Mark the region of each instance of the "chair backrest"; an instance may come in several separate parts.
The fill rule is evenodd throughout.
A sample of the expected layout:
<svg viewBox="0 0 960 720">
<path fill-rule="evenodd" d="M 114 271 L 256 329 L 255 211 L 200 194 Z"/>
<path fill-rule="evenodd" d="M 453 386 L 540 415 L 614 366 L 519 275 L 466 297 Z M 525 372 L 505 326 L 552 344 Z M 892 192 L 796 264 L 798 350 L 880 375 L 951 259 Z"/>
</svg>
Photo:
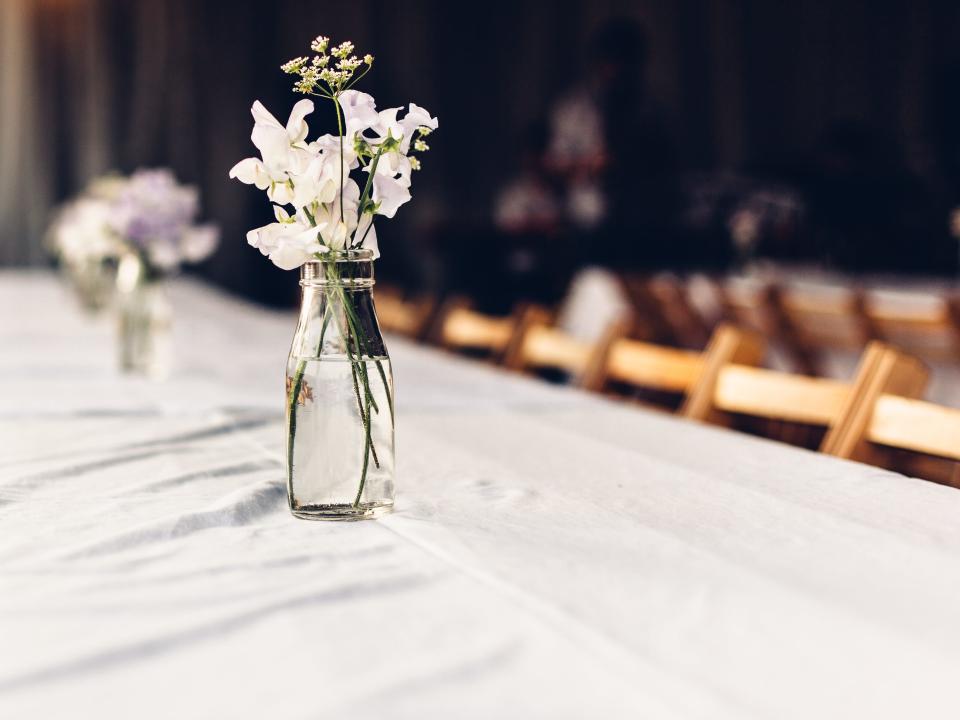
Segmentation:
<svg viewBox="0 0 960 720">
<path fill-rule="evenodd" d="M 435 298 L 431 296 L 422 296 L 412 299 L 405 299 L 401 291 L 388 287 L 383 289 L 378 289 L 376 295 L 376 306 L 379 323 L 383 330 L 418 339 L 423 337 L 426 332 L 437 305 Z"/>
<path fill-rule="evenodd" d="M 821 451 L 842 456 L 845 435 L 860 419 L 864 403 L 872 399 L 881 387 L 890 387 L 908 397 L 921 393 L 926 381 L 926 368 L 904 358 L 880 343 L 871 343 L 864 352 L 852 382 L 798 375 L 734 364 L 721 366 L 712 376 L 705 375 L 703 380 L 691 394 L 681 413 L 686 417 L 721 424 L 731 424 L 733 418 L 743 416 L 782 423 L 790 423 L 826 430 L 819 444 Z"/>
<path fill-rule="evenodd" d="M 757 363 L 763 358 L 763 342 L 759 335 L 727 325 L 721 325 L 714 332 L 706 349 L 700 352 L 672 348 L 624 338 L 621 327 L 612 329 L 604 346 L 595 357 L 595 365 L 585 374 L 583 386 L 593 390 L 601 390 L 611 381 L 639 388 L 679 394 L 687 396 L 703 378 L 708 377 L 724 364 L 732 362 Z"/>
<path fill-rule="evenodd" d="M 929 455 L 960 462 L 960 409 L 947 407 L 928 402 L 883 393 L 875 401 L 861 440 L 869 443 Z"/>
<path fill-rule="evenodd" d="M 717 281 L 717 285 L 723 308 L 723 315 L 729 323 L 758 332 L 768 338 L 775 338 L 781 331 L 775 298 L 775 288 L 768 282 L 760 280 L 736 278 Z"/>
<path fill-rule="evenodd" d="M 702 348 L 710 341 L 711 327 L 693 305 L 690 299 L 685 282 L 675 275 L 668 273 L 661 273 L 650 278 L 647 282 L 647 295 L 657 303 L 659 314 L 670 331 L 673 342 L 682 347 L 693 348 Z"/>
<path fill-rule="evenodd" d="M 630 274 L 619 275 L 619 277 L 624 293 L 631 305 L 632 315 L 630 333 L 633 338 L 652 343 L 682 346 L 680 339 L 668 316 L 664 312 L 664 300 L 662 296 L 666 291 L 663 285 L 655 286 L 648 275 Z"/>
<path fill-rule="evenodd" d="M 604 341 L 593 343 L 581 340 L 559 328 L 552 325 L 552 313 L 538 306 L 529 306 L 521 311 L 517 331 L 505 354 L 504 361 L 505 366 L 519 371 L 560 370 L 579 380 L 592 365 L 595 354 L 599 353 Z"/>
<path fill-rule="evenodd" d="M 927 368 L 918 360 L 889 346 L 883 346 L 884 352 L 874 376 L 860 394 L 858 406 L 836 433 L 832 443 L 825 445 L 825 451 L 835 455 L 889 468 L 960 487 L 960 422 L 960 409 L 947 407 L 916 399 L 921 393 L 928 375 Z"/>
<path fill-rule="evenodd" d="M 926 359 L 960 363 L 960 298 L 949 294 L 892 292 L 888 291 L 873 291 L 865 295 L 863 306 L 864 313 L 872 331 L 876 337 Z"/>
<path fill-rule="evenodd" d="M 432 335 L 435 343 L 450 350 L 469 350 L 482 351 L 497 359 L 501 358 L 506 351 L 519 327 L 519 314 L 515 312 L 509 316 L 496 316 L 484 314 L 471 309 L 468 302 L 460 298 L 454 298 L 445 302 L 443 308 L 440 312 Z"/>
<path fill-rule="evenodd" d="M 840 287 L 785 285 L 778 289 L 775 296 L 783 320 L 789 325 L 794 341 L 803 345 L 812 354 L 822 349 L 833 349 L 861 351 L 871 339 L 869 327 L 863 311 L 862 294 L 855 289 Z"/>
</svg>

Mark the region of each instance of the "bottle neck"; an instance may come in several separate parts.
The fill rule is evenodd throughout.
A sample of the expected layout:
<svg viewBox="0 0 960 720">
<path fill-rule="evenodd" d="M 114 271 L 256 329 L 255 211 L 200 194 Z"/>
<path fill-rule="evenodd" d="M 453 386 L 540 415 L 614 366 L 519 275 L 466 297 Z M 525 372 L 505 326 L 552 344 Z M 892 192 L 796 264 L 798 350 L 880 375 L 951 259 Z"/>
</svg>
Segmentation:
<svg viewBox="0 0 960 720">
<path fill-rule="evenodd" d="M 329 259 L 308 262 L 301 266 L 301 275 L 300 284 L 303 288 L 318 287 L 341 287 L 353 289 L 372 288 L 375 283 L 372 253 L 368 251 L 352 251 L 347 253 L 329 253 Z"/>
</svg>

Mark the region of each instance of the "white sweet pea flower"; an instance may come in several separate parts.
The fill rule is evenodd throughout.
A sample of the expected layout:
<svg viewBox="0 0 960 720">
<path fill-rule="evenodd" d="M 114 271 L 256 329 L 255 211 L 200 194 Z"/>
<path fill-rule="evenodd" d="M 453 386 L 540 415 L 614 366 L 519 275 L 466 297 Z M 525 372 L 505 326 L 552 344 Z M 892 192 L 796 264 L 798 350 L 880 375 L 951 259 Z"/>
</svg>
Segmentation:
<svg viewBox="0 0 960 720">
<path fill-rule="evenodd" d="M 329 250 L 318 239 L 318 229 L 299 217 L 290 217 L 283 208 L 275 206 L 277 221 L 248 232 L 247 239 L 250 245 L 257 248 L 281 269 L 294 269 L 313 259 L 315 255 Z"/>
<path fill-rule="evenodd" d="M 319 154 L 310 162 L 303 174 L 297 174 L 292 177 L 293 188 L 291 198 L 288 202 L 298 209 L 310 206 L 316 203 L 327 203 L 332 201 L 338 194 L 340 179 L 337 167 L 337 158 Z"/>
<path fill-rule="evenodd" d="M 285 128 L 258 100 L 251 108 L 255 123 L 251 138 L 254 144 L 260 151 L 262 159 L 248 158 L 237 163 L 230 171 L 229 176 L 267 191 L 271 200 L 283 204 L 292 202 L 291 174 L 302 173 L 313 157 L 305 142 L 309 129 L 304 118 L 315 109 L 312 101 L 305 99 L 295 104 Z"/>
<path fill-rule="evenodd" d="M 361 193 L 358 185 L 353 179 L 347 179 L 344 184 L 342 202 L 339 194 L 330 202 L 319 206 L 314 216 L 315 221 L 323 242 L 330 250 L 342 250 L 346 248 L 347 242 L 358 226 L 358 216 L 359 202 Z"/>
<path fill-rule="evenodd" d="M 372 213 L 366 212 L 361 216 L 355 235 L 356 239 L 360 242 L 359 248 L 373 250 L 373 259 L 378 259 L 380 256 L 375 225 L 373 225 L 374 217 Z"/>
<path fill-rule="evenodd" d="M 394 178 L 399 182 L 409 188 L 411 183 L 412 163 L 409 157 L 395 151 L 382 154 L 377 165 L 377 175 L 384 175 Z"/>
<path fill-rule="evenodd" d="M 346 90 L 339 95 L 339 102 L 343 112 L 345 123 L 345 136 L 352 139 L 355 134 L 363 132 L 377 125 L 379 118 L 376 110 L 374 98 L 368 94 L 354 90 Z"/>
<path fill-rule="evenodd" d="M 419 128 L 427 128 L 429 132 L 438 128 L 438 118 L 430 116 L 428 111 L 412 102 L 403 118 L 398 118 L 398 114 L 402 109 L 401 107 L 384 109 L 378 113 L 378 123 L 370 128 L 378 135 L 375 139 L 370 140 L 371 145 L 380 145 L 388 136 L 399 141 L 399 153 L 407 155 L 415 134 Z"/>
<path fill-rule="evenodd" d="M 405 155 L 409 152 L 409 147 L 415 132 L 422 127 L 429 128 L 430 132 L 438 128 L 438 117 L 431 117 L 428 111 L 414 103 L 410 103 L 406 114 L 399 122 L 402 128 L 401 152 Z"/>
<path fill-rule="evenodd" d="M 394 177 L 387 173 L 381 173 L 378 169 L 373 178 L 373 201 L 378 204 L 377 214 L 392 218 L 399 207 L 409 201 L 412 197 L 409 188 L 409 179 L 405 180 L 401 177 Z"/>
<path fill-rule="evenodd" d="M 400 140 L 405 132 L 401 123 L 397 118 L 397 113 L 403 108 L 397 107 L 383 110 L 378 113 L 378 118 L 376 124 L 371 126 L 371 130 L 376 134 L 375 138 L 368 140 L 372 146 L 379 146 L 390 137 L 396 140 Z"/>
<path fill-rule="evenodd" d="M 335 164 L 335 158 L 341 155 L 341 144 L 339 136 L 328 134 L 320 137 L 309 145 L 310 150 L 324 155 Z M 344 137 L 342 144 L 342 161 L 344 165 L 344 175 L 358 167 L 359 161 L 354 146 L 352 137 Z"/>
<path fill-rule="evenodd" d="M 392 218 L 400 206 L 409 201 L 412 197 L 410 192 L 412 164 L 409 158 L 395 149 L 381 154 L 377 162 L 376 170 L 373 180 L 373 201 L 378 204 L 376 212 L 381 215 Z M 372 168 L 367 167 L 367 173 Z"/>
</svg>

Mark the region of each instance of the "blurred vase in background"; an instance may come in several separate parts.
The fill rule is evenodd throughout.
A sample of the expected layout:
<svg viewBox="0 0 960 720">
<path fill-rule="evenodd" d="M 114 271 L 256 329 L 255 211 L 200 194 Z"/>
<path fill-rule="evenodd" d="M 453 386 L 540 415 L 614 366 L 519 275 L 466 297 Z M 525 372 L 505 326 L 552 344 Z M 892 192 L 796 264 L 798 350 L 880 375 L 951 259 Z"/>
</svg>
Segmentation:
<svg viewBox="0 0 960 720">
<path fill-rule="evenodd" d="M 118 352 L 119 366 L 122 371 L 143 375 L 155 379 L 163 379 L 169 374 L 172 362 L 172 330 L 173 314 L 166 290 L 166 282 L 160 277 L 151 274 L 147 265 L 134 253 L 128 253 L 121 259 L 117 275 L 117 308 Z"/>
</svg>

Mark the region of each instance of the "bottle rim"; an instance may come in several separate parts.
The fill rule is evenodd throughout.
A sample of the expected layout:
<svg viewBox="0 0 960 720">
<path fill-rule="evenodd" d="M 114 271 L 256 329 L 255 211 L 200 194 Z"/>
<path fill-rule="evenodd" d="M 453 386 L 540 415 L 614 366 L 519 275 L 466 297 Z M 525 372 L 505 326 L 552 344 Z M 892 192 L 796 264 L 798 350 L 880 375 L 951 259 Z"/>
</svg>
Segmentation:
<svg viewBox="0 0 960 720">
<path fill-rule="evenodd" d="M 337 285 L 370 286 L 374 284 L 373 273 L 374 252 L 368 248 L 343 251 L 330 251 L 317 259 L 308 261 L 301 266 L 301 285 Z M 330 266 L 351 265 L 370 265 L 357 276 L 345 276 L 338 271 L 331 278 L 329 274 Z"/>
</svg>

